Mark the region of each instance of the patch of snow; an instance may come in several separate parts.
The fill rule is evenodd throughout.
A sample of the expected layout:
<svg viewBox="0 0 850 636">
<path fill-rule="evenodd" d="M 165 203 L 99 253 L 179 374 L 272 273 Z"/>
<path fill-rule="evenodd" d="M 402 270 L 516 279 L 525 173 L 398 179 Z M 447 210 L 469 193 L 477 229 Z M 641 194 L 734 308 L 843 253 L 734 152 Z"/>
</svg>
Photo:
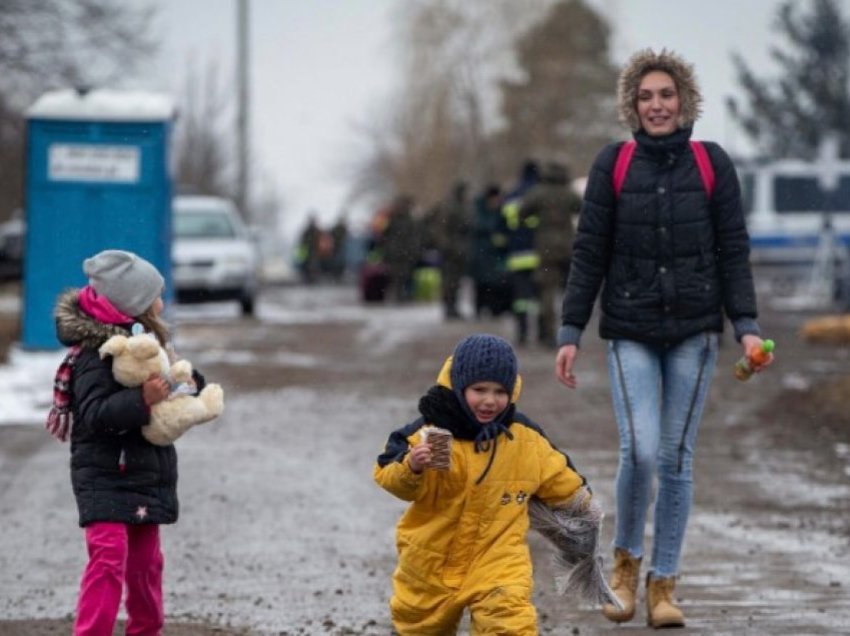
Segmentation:
<svg viewBox="0 0 850 636">
<path fill-rule="evenodd" d="M 62 89 L 48 92 L 39 97 L 27 111 L 27 117 L 41 119 L 117 121 L 162 121 L 171 119 L 176 111 L 172 98 L 165 94 L 134 90 L 120 90 L 101 88 L 82 93 L 74 89 Z"/>
<path fill-rule="evenodd" d="M 782 384 L 783 388 L 801 391 L 808 390 L 811 386 L 811 380 L 802 374 L 797 372 L 787 373 L 782 375 Z"/>
<path fill-rule="evenodd" d="M 16 345 L 9 349 L 8 363 L 0 366 L 0 425 L 44 423 L 46 417 L 52 404 L 52 390 L 55 373 L 65 354 L 65 351 L 37 352 L 24 351 Z"/>
</svg>

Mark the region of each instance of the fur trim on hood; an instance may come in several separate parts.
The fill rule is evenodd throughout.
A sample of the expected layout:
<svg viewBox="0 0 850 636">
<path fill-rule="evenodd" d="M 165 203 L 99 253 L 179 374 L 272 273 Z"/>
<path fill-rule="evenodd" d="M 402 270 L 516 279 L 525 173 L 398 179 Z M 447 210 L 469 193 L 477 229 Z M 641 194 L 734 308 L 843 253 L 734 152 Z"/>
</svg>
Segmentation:
<svg viewBox="0 0 850 636">
<path fill-rule="evenodd" d="M 61 293 L 57 301 L 54 313 L 56 324 L 57 337 L 64 346 L 80 345 L 84 348 L 96 349 L 113 335 L 129 335 L 128 330 L 120 326 L 101 323 L 82 311 L 78 302 L 80 289 L 68 289 Z"/>
<path fill-rule="evenodd" d="M 691 128 L 701 113 L 702 96 L 694 72 L 693 66 L 678 55 L 663 48 L 660 53 L 656 53 L 649 48 L 637 52 L 631 57 L 621 72 L 618 83 L 618 107 L 620 121 L 633 132 L 639 131 L 641 126 L 636 107 L 638 91 L 641 79 L 649 72 L 660 71 L 667 73 L 673 78 L 679 93 L 680 105 L 679 128 Z"/>
</svg>

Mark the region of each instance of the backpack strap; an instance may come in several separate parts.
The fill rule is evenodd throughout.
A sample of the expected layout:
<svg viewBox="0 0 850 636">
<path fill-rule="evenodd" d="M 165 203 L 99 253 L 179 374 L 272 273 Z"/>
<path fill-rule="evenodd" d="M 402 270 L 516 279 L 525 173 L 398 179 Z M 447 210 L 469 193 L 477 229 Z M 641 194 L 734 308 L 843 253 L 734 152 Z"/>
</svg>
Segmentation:
<svg viewBox="0 0 850 636">
<path fill-rule="evenodd" d="M 636 141 L 632 140 L 625 142 L 620 146 L 614 166 L 613 179 L 613 185 L 616 198 L 619 198 L 627 172 L 637 145 Z"/>
<path fill-rule="evenodd" d="M 703 143 L 698 141 L 690 141 L 690 145 L 695 158 L 696 162 L 704 187 L 710 200 L 713 193 L 715 184 L 715 175 L 711 161 L 707 151 Z"/>
<path fill-rule="evenodd" d="M 715 183 L 715 175 L 709 155 L 703 143 L 698 141 L 689 141 L 706 192 L 709 198 L 713 195 Z M 637 145 L 636 141 L 632 140 L 623 143 L 619 149 L 614 166 L 613 179 L 613 185 L 616 198 L 619 198 L 627 172 Z"/>
</svg>

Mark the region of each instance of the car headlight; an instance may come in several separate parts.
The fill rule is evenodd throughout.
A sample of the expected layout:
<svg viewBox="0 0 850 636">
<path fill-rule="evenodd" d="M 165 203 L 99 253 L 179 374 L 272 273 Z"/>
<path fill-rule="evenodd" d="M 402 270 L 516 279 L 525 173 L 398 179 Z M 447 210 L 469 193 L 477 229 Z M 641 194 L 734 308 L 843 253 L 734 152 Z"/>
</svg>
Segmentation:
<svg viewBox="0 0 850 636">
<path fill-rule="evenodd" d="M 236 271 L 243 272 L 249 269 L 250 264 L 248 259 L 244 256 L 232 255 L 233 256 L 228 256 L 222 259 L 221 263 L 223 268 L 230 271 Z"/>
<path fill-rule="evenodd" d="M 243 266 L 247 265 L 247 259 L 245 256 L 237 255 L 231 255 L 224 258 L 224 264 L 229 265 L 239 265 Z"/>
</svg>

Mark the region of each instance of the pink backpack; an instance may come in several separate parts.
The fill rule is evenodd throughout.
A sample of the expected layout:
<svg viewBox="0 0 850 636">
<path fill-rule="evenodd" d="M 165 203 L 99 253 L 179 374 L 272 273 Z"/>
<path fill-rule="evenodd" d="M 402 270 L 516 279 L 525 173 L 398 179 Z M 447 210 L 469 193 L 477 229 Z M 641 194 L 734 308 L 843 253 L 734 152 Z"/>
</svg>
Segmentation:
<svg viewBox="0 0 850 636">
<path fill-rule="evenodd" d="M 715 174 L 705 146 L 700 141 L 689 141 L 694 156 L 707 194 L 711 199 L 715 183 Z M 619 198 L 627 172 L 637 145 L 636 141 L 632 140 L 622 144 L 619 150 L 614 167 L 613 180 L 613 185 L 616 197 Z"/>
</svg>

